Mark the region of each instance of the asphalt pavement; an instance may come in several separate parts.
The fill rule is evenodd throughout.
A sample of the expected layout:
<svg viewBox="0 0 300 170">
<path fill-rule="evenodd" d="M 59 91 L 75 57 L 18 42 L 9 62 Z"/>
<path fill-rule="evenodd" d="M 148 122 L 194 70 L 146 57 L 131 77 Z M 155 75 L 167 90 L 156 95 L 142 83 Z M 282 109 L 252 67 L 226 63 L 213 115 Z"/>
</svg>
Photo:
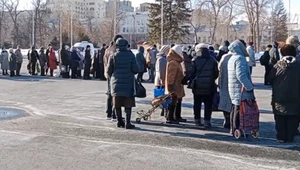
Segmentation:
<svg viewBox="0 0 300 170">
<path fill-rule="evenodd" d="M 192 92 L 186 88 L 186 96 L 183 101 L 183 117 L 187 118 L 189 122 L 178 125 L 165 125 L 163 116 L 161 117 L 159 111 L 151 117 L 151 120 L 140 122 L 135 130 L 116 129 L 116 122 L 106 120 L 105 108 L 106 104 L 106 82 L 95 80 L 88 81 L 43 77 L 29 77 L 25 71 L 22 77 L 11 78 L 0 75 L 0 169 L 7 170 L 92 170 L 116 170 L 120 169 L 133 170 L 173 170 L 220 169 L 237 170 L 254 169 L 258 170 L 269 169 L 300 169 L 300 137 L 296 138 L 295 142 L 291 144 L 280 144 L 276 142 L 273 116 L 270 105 L 271 89 L 263 85 L 263 68 L 259 66 L 254 69 L 253 80 L 255 84 L 255 92 L 261 113 L 260 120 L 260 139 L 254 139 L 250 138 L 237 140 L 230 136 L 228 130 L 221 128 L 223 120 L 221 112 L 214 112 L 212 118 L 213 129 L 207 130 L 194 126 L 192 113 Z M 153 92 L 153 84 L 144 83 L 148 96 L 143 99 L 137 99 L 137 106 L 134 110 L 132 121 L 134 122 L 137 111 L 150 109 Z"/>
</svg>

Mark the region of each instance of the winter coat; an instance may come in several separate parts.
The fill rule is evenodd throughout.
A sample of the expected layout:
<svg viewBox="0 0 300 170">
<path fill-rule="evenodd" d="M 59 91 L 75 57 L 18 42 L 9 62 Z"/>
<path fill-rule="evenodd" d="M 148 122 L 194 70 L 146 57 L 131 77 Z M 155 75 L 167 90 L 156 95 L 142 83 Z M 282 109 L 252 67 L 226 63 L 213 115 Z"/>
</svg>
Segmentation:
<svg viewBox="0 0 300 170">
<path fill-rule="evenodd" d="M 110 57 L 116 52 L 116 50 L 115 46 L 111 46 L 109 47 L 105 50 L 104 59 L 103 57 L 104 69 L 105 73 L 108 73 L 107 72 L 108 62 L 110 61 Z M 105 77 L 108 78 L 108 76 L 109 75 L 105 74 Z"/>
<path fill-rule="evenodd" d="M 254 86 L 253 86 L 250 73 L 250 69 L 246 60 L 246 58 L 247 52 L 243 43 L 238 40 L 235 40 L 229 47 L 229 51 L 233 54 L 231 58 L 229 59 L 228 64 L 228 84 L 229 92 L 232 103 L 232 104 L 236 105 L 240 105 L 241 101 L 247 99 L 255 99 L 253 89 L 254 91 Z M 242 92 L 242 91 L 243 86 L 247 91 L 246 92 Z"/>
<path fill-rule="evenodd" d="M 269 80 L 272 85 L 272 100 L 271 104 L 273 108 L 273 113 L 277 115 L 295 115 L 299 114 L 300 106 L 300 63 L 296 61 L 296 57 L 285 56 L 273 67 L 269 75 Z"/>
<path fill-rule="evenodd" d="M 21 49 L 17 49 L 15 52 L 17 59 L 17 63 L 22 63 L 23 61 L 23 56 L 21 52 Z"/>
<path fill-rule="evenodd" d="M 9 58 L 8 56 L 9 62 L 9 70 L 12 71 L 16 71 L 17 67 L 17 58 L 15 54 L 13 53 L 9 53 Z"/>
<path fill-rule="evenodd" d="M 1 69 L 4 70 L 8 70 L 9 68 L 9 62 L 8 55 L 9 55 L 7 51 L 5 50 L 4 49 L 1 53 L 0 61 L 1 65 Z"/>
<path fill-rule="evenodd" d="M 210 56 L 214 58 L 215 59 L 217 59 L 217 57 L 214 51 L 210 50 L 209 49 Z"/>
<path fill-rule="evenodd" d="M 181 64 L 183 62 L 183 58 L 177 54 L 171 49 L 168 55 L 167 56 L 167 61 L 166 76 L 165 80 L 166 94 L 173 92 L 174 92 L 177 97 L 179 98 L 183 98 L 185 95 L 184 88 L 182 84 L 182 81 L 184 77 L 183 70 Z"/>
<path fill-rule="evenodd" d="M 31 63 L 35 63 L 39 60 L 39 56 L 37 51 L 35 50 L 29 50 L 28 53 L 28 59 Z"/>
<path fill-rule="evenodd" d="M 218 83 L 219 87 L 220 99 L 218 109 L 223 111 L 230 112 L 231 112 L 232 104 L 231 99 L 229 94 L 228 83 L 228 62 L 232 54 L 225 54 L 227 55 L 223 55 L 220 61 L 218 66 L 219 70 L 219 74 Z"/>
<path fill-rule="evenodd" d="M 218 64 L 216 60 L 212 57 L 211 57 L 208 49 L 206 48 L 201 48 L 199 53 L 197 53 L 197 56 L 192 59 L 192 72 L 191 81 L 193 82 L 192 93 L 198 95 L 210 95 L 214 94 L 215 90 L 215 80 L 217 79 L 218 75 Z"/>
<path fill-rule="evenodd" d="M 81 59 L 78 55 L 76 50 L 73 50 L 71 56 L 71 64 L 73 68 L 78 67 L 79 67 L 79 63 L 81 60 Z"/>
<path fill-rule="evenodd" d="M 157 58 L 156 59 L 158 52 L 158 50 L 157 49 L 153 47 L 150 51 L 149 53 L 150 55 L 150 64 L 155 65 Z"/>
<path fill-rule="evenodd" d="M 107 69 L 107 73 L 109 80 L 110 78 L 111 92 L 112 96 L 125 97 L 133 97 L 134 95 L 134 83 L 135 79 L 134 75 L 138 73 L 139 69 L 134 54 L 127 50 L 127 46 L 123 47 L 120 47 L 116 53 L 112 56 L 110 58 Z M 117 40 L 120 41 L 122 40 Z"/>
<path fill-rule="evenodd" d="M 39 53 L 40 57 L 39 58 L 40 66 L 44 68 L 47 64 L 47 57 L 44 51 L 41 50 Z"/>
<path fill-rule="evenodd" d="M 280 59 L 280 56 L 279 51 L 277 47 L 274 47 L 272 48 L 271 49 L 269 52 L 270 58 L 269 64 L 271 65 L 275 65 Z"/>
<path fill-rule="evenodd" d="M 189 77 L 191 76 L 192 68 L 192 59 L 187 53 L 183 52 L 183 59 L 182 66 L 184 74 L 185 77 Z"/>
<path fill-rule="evenodd" d="M 84 58 L 80 52 L 78 51 L 77 50 L 77 55 L 80 59 L 79 63 L 78 70 L 82 70 L 84 67 Z"/>
<path fill-rule="evenodd" d="M 62 49 L 60 52 L 60 60 L 62 65 L 66 66 L 70 65 L 70 57 L 68 53 L 65 49 Z"/>
<path fill-rule="evenodd" d="M 106 48 L 102 47 L 100 51 L 99 58 L 99 63 L 102 64 L 104 63 L 104 57 Z"/>
<path fill-rule="evenodd" d="M 224 41 L 223 45 L 221 47 L 220 45 L 219 52 L 217 57 L 217 61 L 220 61 L 223 55 L 227 54 L 229 52 L 228 47 L 230 44 L 228 41 Z"/>
<path fill-rule="evenodd" d="M 136 55 L 136 61 L 139 67 L 139 73 L 144 73 L 146 65 L 146 61 L 144 55 L 144 47 L 140 46 L 138 50 L 138 53 Z"/>
<path fill-rule="evenodd" d="M 154 85 L 157 86 L 164 86 L 166 73 L 167 62 L 166 55 L 161 53 L 160 52 L 157 56 L 157 61 L 155 67 L 155 71 L 156 75 L 155 73 Z"/>
<path fill-rule="evenodd" d="M 92 61 L 91 51 L 89 50 L 85 50 L 85 54 L 84 61 L 85 64 L 93 62 Z"/>
<path fill-rule="evenodd" d="M 253 46 L 248 46 L 246 49 L 248 54 L 246 60 L 247 58 L 248 65 L 251 67 L 255 67 L 256 66 L 255 51 Z"/>
<path fill-rule="evenodd" d="M 52 47 L 49 51 L 48 62 L 49 62 L 48 65 L 49 63 L 49 67 L 52 71 L 53 70 L 57 69 L 57 59 L 55 55 L 55 53 Z"/>
</svg>

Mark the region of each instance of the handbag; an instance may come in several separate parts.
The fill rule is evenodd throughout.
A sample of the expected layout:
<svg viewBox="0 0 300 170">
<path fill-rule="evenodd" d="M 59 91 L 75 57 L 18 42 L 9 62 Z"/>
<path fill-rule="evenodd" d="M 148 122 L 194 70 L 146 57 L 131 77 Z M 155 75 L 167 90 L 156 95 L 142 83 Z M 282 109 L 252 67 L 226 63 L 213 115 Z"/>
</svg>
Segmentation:
<svg viewBox="0 0 300 170">
<path fill-rule="evenodd" d="M 207 58 L 205 62 L 199 71 L 196 76 L 193 80 L 189 81 L 187 88 L 190 89 L 194 89 L 195 88 L 196 80 L 197 79 L 200 74 L 201 76 L 202 71 L 206 64 L 208 60 Z"/>
<path fill-rule="evenodd" d="M 134 77 L 134 97 L 140 98 L 144 98 L 147 97 L 146 93 L 146 89 L 145 88 L 142 84 L 141 82 L 137 81 L 136 77 L 135 79 Z"/>
</svg>

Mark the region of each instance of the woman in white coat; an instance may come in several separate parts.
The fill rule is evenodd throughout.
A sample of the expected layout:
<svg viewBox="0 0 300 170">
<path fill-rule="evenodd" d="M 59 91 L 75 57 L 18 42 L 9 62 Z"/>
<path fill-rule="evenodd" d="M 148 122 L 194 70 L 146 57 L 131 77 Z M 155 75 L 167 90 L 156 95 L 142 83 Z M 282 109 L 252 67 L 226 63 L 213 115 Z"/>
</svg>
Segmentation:
<svg viewBox="0 0 300 170">
<path fill-rule="evenodd" d="M 3 48 L 0 56 L 0 60 L 2 72 L 3 75 L 8 75 L 9 63 L 8 55 L 9 57 L 9 55 L 6 49 L 4 48 Z"/>
</svg>

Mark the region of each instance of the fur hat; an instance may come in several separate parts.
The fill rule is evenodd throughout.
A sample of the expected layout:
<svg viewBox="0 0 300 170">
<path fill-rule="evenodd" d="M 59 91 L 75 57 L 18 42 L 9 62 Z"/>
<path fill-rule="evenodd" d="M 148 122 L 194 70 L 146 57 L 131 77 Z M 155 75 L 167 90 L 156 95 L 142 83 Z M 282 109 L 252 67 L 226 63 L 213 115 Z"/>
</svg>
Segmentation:
<svg viewBox="0 0 300 170">
<path fill-rule="evenodd" d="M 196 53 L 200 51 L 200 50 L 204 48 L 208 49 L 208 45 L 203 43 L 199 43 L 201 44 L 196 45 L 195 50 Z"/>
<path fill-rule="evenodd" d="M 171 48 L 176 54 L 177 54 L 182 57 L 183 57 L 182 47 L 180 45 L 176 45 Z"/>
<path fill-rule="evenodd" d="M 298 47 L 300 44 L 298 36 L 291 36 L 287 38 L 286 43 L 286 44 L 290 44 L 296 47 Z"/>
<path fill-rule="evenodd" d="M 159 53 L 167 55 L 169 52 L 171 48 L 169 45 L 166 45 L 162 46 L 159 52 Z"/>
</svg>

